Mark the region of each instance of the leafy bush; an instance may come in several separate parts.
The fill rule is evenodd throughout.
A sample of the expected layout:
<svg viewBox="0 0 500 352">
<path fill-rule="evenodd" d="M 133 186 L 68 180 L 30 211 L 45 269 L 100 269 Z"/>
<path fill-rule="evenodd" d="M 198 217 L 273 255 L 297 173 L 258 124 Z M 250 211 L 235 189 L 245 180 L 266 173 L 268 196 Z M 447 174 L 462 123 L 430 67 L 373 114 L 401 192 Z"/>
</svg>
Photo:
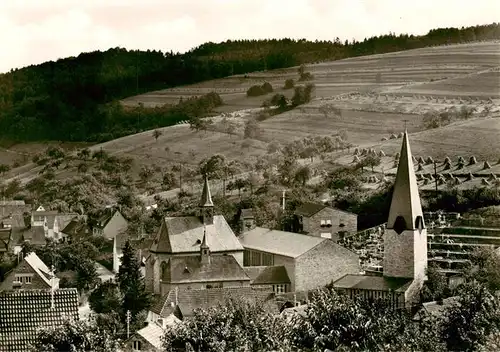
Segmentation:
<svg viewBox="0 0 500 352">
<path fill-rule="evenodd" d="M 283 89 L 290 89 L 294 88 L 295 85 L 295 81 L 292 79 L 287 79 L 285 82 Z"/>
<path fill-rule="evenodd" d="M 271 84 L 267 82 L 266 82 L 260 86 L 258 85 L 251 86 L 247 91 L 246 93 L 248 97 L 253 97 L 267 94 L 273 92 L 273 88 Z"/>
</svg>

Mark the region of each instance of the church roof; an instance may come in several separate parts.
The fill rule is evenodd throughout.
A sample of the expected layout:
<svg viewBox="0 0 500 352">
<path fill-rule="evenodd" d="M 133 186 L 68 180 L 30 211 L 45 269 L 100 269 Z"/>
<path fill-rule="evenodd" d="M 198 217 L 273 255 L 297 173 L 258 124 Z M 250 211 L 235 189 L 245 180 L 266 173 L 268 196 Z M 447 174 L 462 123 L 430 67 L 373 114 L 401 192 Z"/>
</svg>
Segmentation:
<svg viewBox="0 0 500 352">
<path fill-rule="evenodd" d="M 311 236 L 295 233 L 257 227 L 243 234 L 240 239 L 243 247 L 264 252 L 296 258 L 312 249 L 321 243 L 328 240 L 324 238 Z"/>
<path fill-rule="evenodd" d="M 393 228 L 398 216 L 402 216 L 405 220 L 407 229 L 417 229 L 416 218 L 419 216 L 423 217 L 422 209 L 420 201 L 418 186 L 414 170 L 411 151 L 407 132 L 405 131 L 402 144 L 399 161 L 388 219 L 387 228 Z"/>
<path fill-rule="evenodd" d="M 202 207 L 213 207 L 214 205 L 211 196 L 211 192 L 209 186 L 208 179 L 206 176 L 204 179 L 204 184 L 201 198 L 200 203 L 199 205 Z"/>
<path fill-rule="evenodd" d="M 162 253 L 199 253 L 204 233 L 204 229 L 206 229 L 206 242 L 210 249 L 211 253 L 234 251 L 243 251 L 243 247 L 223 216 L 217 214 L 213 219 L 213 224 L 204 225 L 199 217 L 194 216 L 182 217 L 166 217 L 151 247 L 151 252 Z"/>
<path fill-rule="evenodd" d="M 203 264 L 198 256 L 192 256 L 174 257 L 170 258 L 170 282 L 173 284 L 183 283 L 206 282 L 237 281 L 251 281 L 243 269 L 232 255 L 210 255 L 210 263 Z M 163 281 L 168 281 L 164 277 Z"/>
<path fill-rule="evenodd" d="M 347 289 L 351 289 L 385 291 L 392 291 L 404 293 L 414 279 L 408 278 L 395 278 L 380 276 L 359 275 L 347 274 L 342 277 L 333 283 L 334 288 Z"/>
</svg>

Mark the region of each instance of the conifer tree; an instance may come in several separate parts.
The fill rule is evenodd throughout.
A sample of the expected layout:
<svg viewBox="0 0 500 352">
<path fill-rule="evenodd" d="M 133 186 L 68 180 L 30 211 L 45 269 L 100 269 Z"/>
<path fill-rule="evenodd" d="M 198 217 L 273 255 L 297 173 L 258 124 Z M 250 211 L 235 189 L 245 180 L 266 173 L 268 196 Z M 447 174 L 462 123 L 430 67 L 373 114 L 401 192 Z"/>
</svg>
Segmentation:
<svg viewBox="0 0 500 352">
<path fill-rule="evenodd" d="M 123 249 L 123 256 L 121 259 L 121 265 L 118 273 L 116 279 L 122 294 L 122 320 L 126 322 L 126 315 L 127 311 L 131 311 L 131 324 L 137 322 L 138 314 L 148 308 L 151 302 L 151 298 L 150 294 L 146 292 L 144 283 L 141 275 L 139 263 L 137 259 L 136 254 L 129 241 L 127 240 Z"/>
</svg>

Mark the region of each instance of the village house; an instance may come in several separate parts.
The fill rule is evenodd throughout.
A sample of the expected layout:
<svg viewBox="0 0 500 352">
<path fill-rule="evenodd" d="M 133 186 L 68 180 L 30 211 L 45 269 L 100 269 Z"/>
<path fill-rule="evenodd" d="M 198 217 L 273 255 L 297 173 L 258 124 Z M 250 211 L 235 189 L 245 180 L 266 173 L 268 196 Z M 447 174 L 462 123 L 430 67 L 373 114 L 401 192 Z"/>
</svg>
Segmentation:
<svg viewBox="0 0 500 352">
<path fill-rule="evenodd" d="M 125 232 L 128 226 L 128 222 L 118 209 L 110 207 L 104 210 L 92 225 L 93 233 L 95 235 L 102 236 L 109 240 L 113 240 L 119 234 Z"/>
<path fill-rule="evenodd" d="M 24 257 L 16 267 L 6 274 L 4 281 L 0 283 L 0 290 L 27 289 L 48 289 L 52 287 L 56 289 L 59 287 L 59 280 L 40 258 L 33 252 Z"/>
<path fill-rule="evenodd" d="M 334 240 L 335 242 L 342 236 L 349 233 L 353 233 L 357 231 L 357 214 L 330 207 L 325 204 L 306 202 L 295 210 L 295 222 L 296 232 L 303 233 L 308 235 L 326 238 Z"/>
<path fill-rule="evenodd" d="M 56 210 L 46 211 L 43 206 L 39 206 L 36 210 L 32 212 L 31 223 L 31 227 L 37 232 L 36 228 L 42 227 L 46 238 L 50 238 L 59 241 L 65 241 L 65 236 L 62 230 L 73 220 L 77 220 L 85 217 L 80 215 L 76 213 L 60 213 Z"/>
<path fill-rule="evenodd" d="M 153 321 L 148 320 L 147 325 L 133 334 L 126 343 L 126 350 L 131 351 L 136 351 L 159 352 L 163 351 L 162 346 L 162 338 L 165 334 L 165 328 L 178 324 L 184 318 L 178 309 L 177 311 L 164 318 Z"/>
<path fill-rule="evenodd" d="M 175 285 L 193 289 L 198 288 L 205 288 L 243 286 L 249 286 L 250 281 L 242 269 L 243 263 L 243 247 L 223 216 L 214 215 L 214 205 L 212 201 L 208 181 L 205 177 L 201 200 L 199 206 L 199 216 L 173 217 L 165 217 L 150 249 L 150 254 L 146 263 L 146 286 L 148 290 L 156 294 L 166 295 Z"/>
<path fill-rule="evenodd" d="M 326 285 L 347 274 L 356 274 L 360 273 L 359 255 L 331 241 L 324 238 L 289 232 L 256 227 L 240 235 L 240 241 L 244 248 L 244 267 L 266 267 L 277 267 L 263 271 L 266 283 L 272 286 L 276 294 L 291 292 L 312 290 Z M 282 269 L 278 267 L 284 267 L 290 281 L 288 285 Z M 253 284 L 257 284 L 254 279 Z"/>
<path fill-rule="evenodd" d="M 350 296 L 361 295 L 368 298 L 389 298 L 395 307 L 408 307 L 418 303 L 421 289 L 426 278 L 427 260 L 427 232 L 424 221 L 420 199 L 407 132 L 405 130 L 399 161 L 386 230 L 384 234 L 384 246 L 383 273 L 379 275 L 356 275 L 348 274 L 333 283 L 334 287 L 341 291 L 347 292 Z"/>
<path fill-rule="evenodd" d="M 65 242 L 69 240 L 73 237 L 79 237 L 91 234 L 90 226 L 88 225 L 86 216 L 81 217 L 75 217 L 60 231 L 61 239 Z"/>
<path fill-rule="evenodd" d="M 206 289 L 172 289 L 166 295 L 158 296 L 148 312 L 147 322 L 156 323 L 163 327 L 167 323 L 172 315 L 182 320 L 193 316 L 193 311 L 197 308 L 202 308 L 206 309 L 233 298 L 265 304 L 266 309 L 273 312 L 278 309 L 274 301 L 274 294 L 266 288 L 253 288 L 249 286 L 243 287 L 234 287 Z"/>
<path fill-rule="evenodd" d="M 29 350 L 29 345 L 35 342 L 38 329 L 45 327 L 56 327 L 60 325 L 67 319 L 71 319 L 78 320 L 78 293 L 76 289 L 72 288 L 66 288 L 64 289 L 57 289 L 13 290 L 0 292 L 0 346 L 2 351 L 17 352 L 24 352 Z"/>
</svg>

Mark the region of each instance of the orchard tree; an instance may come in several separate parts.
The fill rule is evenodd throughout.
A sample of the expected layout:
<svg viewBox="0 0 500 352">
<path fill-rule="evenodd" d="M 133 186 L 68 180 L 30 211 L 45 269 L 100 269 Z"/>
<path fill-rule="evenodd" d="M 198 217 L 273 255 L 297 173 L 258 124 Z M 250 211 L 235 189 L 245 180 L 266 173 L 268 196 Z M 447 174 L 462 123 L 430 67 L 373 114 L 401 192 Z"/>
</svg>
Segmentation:
<svg viewBox="0 0 500 352">
<path fill-rule="evenodd" d="M 159 137 L 163 134 L 162 131 L 161 131 L 157 129 L 155 129 L 152 133 L 153 139 L 154 137 L 156 142 L 157 141 Z"/>
</svg>

